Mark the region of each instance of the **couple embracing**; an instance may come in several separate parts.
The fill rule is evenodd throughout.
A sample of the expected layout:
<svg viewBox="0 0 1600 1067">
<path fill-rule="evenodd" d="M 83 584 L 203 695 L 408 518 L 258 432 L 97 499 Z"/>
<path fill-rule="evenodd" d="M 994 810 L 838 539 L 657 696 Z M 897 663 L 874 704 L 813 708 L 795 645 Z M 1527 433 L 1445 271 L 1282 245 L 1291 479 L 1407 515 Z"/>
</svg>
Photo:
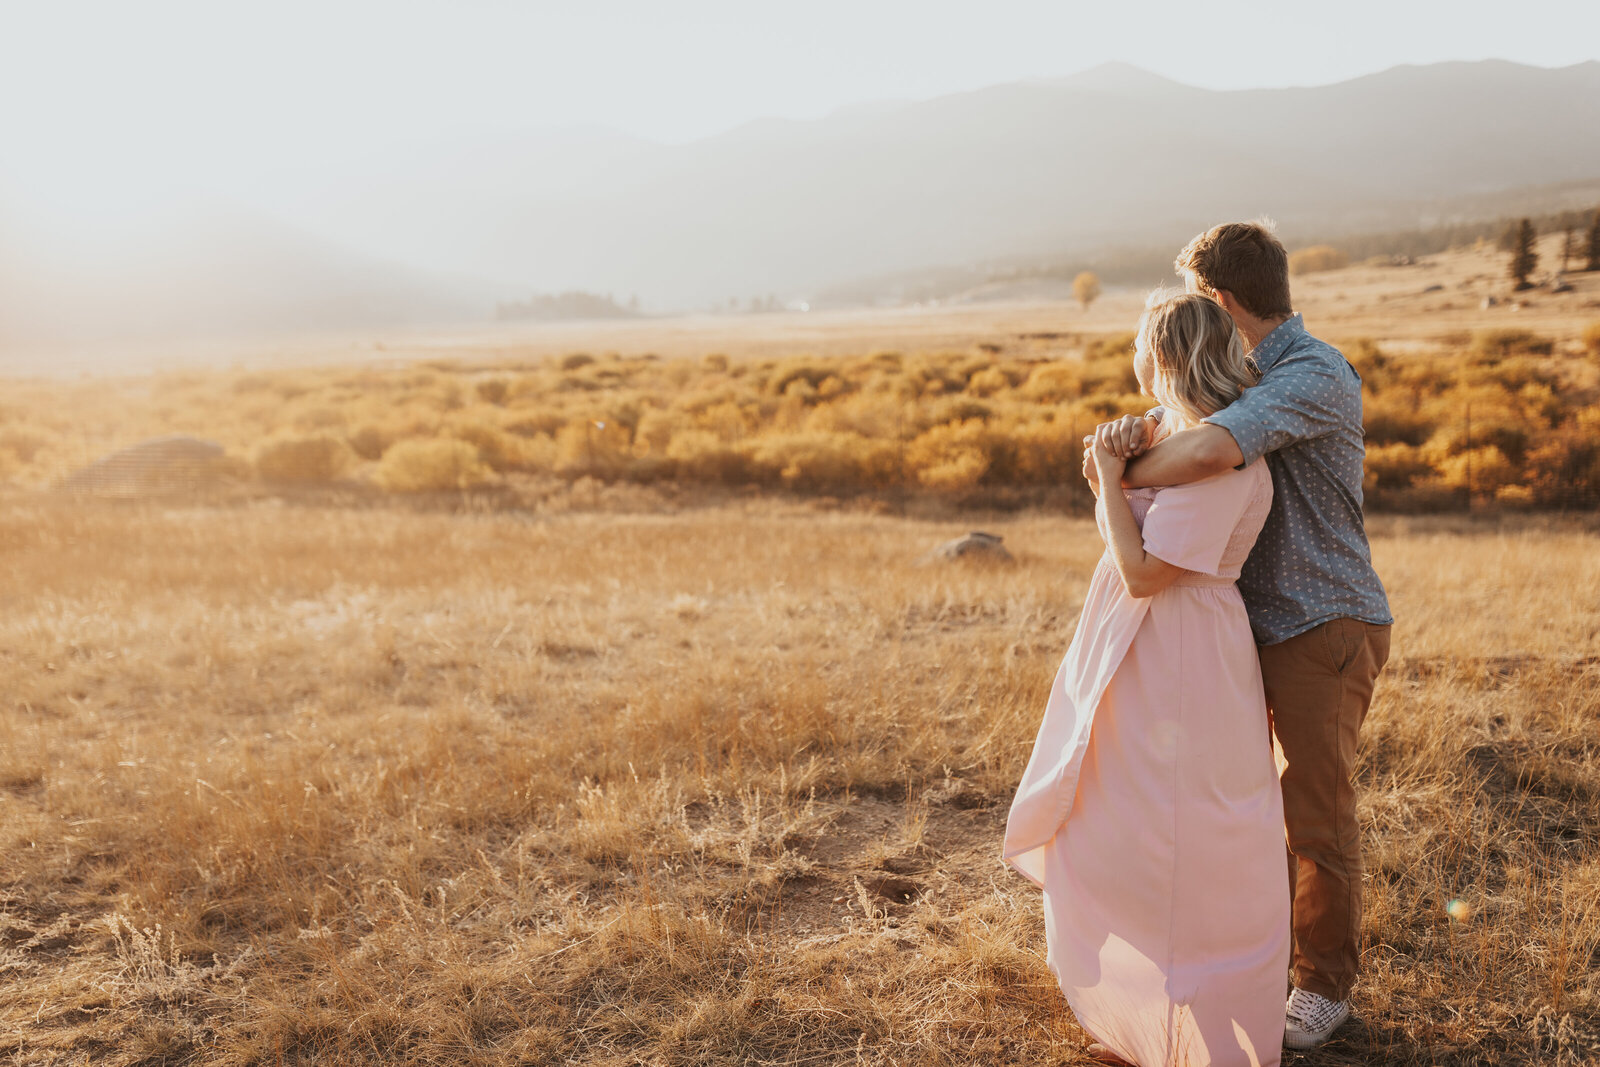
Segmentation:
<svg viewBox="0 0 1600 1067">
<path fill-rule="evenodd" d="M 1309 335 L 1291 306 L 1286 250 L 1257 223 L 1221 225 L 1194 239 L 1177 258 L 1188 292 L 1153 297 L 1140 323 L 1133 363 L 1142 389 L 1160 404 L 1148 416 L 1104 424 L 1085 442 L 1084 471 L 1097 495 L 1096 520 L 1107 549 L 1092 577 L 1076 633 L 1058 672 L 1005 830 L 1003 859 L 1043 889 L 1048 962 L 1099 1059 L 1147 1066 L 1279 1064 L 1282 1047 L 1314 1048 L 1345 1020 L 1359 961 L 1362 867 L 1353 780 L 1357 735 L 1388 652 L 1391 615 L 1370 559 L 1362 512 L 1363 443 L 1361 378 L 1337 350 Z"/>
</svg>

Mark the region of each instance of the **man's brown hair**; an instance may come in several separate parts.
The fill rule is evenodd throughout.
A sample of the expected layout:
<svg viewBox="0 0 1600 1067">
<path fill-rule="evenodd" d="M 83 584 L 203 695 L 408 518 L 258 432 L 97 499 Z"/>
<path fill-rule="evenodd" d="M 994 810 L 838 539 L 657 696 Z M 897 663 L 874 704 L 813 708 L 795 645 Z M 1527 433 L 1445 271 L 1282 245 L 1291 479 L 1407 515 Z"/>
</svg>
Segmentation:
<svg viewBox="0 0 1600 1067">
<path fill-rule="evenodd" d="M 1245 311 L 1262 320 L 1292 315 L 1287 254 L 1283 246 L 1263 223 L 1249 222 L 1219 225 L 1193 239 L 1178 255 L 1175 266 L 1180 273 L 1192 273 L 1201 292 L 1211 297 L 1220 290 L 1228 291 Z"/>
</svg>

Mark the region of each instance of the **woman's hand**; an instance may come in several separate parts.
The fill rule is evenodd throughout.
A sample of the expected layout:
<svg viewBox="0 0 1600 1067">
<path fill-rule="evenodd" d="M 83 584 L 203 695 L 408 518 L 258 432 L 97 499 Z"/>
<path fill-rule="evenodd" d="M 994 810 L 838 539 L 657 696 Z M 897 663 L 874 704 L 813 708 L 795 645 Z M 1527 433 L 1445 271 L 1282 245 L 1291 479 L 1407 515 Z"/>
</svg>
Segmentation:
<svg viewBox="0 0 1600 1067">
<path fill-rule="evenodd" d="M 1083 449 L 1082 472 L 1095 496 L 1099 498 L 1101 487 L 1100 476 L 1093 457 L 1094 447 L 1094 435 L 1088 435 L 1083 438 Z"/>
<path fill-rule="evenodd" d="M 1102 423 L 1097 429 L 1091 451 L 1092 460 L 1100 482 L 1104 485 L 1119 485 L 1129 457 L 1120 453 L 1120 443 L 1118 439 L 1119 424 L 1115 422 Z"/>
</svg>

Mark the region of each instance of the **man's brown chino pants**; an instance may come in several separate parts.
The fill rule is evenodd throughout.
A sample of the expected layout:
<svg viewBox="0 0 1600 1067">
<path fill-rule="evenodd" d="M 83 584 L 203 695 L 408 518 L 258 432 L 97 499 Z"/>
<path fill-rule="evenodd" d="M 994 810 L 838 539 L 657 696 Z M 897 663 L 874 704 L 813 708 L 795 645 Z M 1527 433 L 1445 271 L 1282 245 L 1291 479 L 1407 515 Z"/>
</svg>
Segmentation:
<svg viewBox="0 0 1600 1067">
<path fill-rule="evenodd" d="M 1347 618 L 1336 618 L 1280 643 L 1258 647 L 1273 732 L 1277 742 L 1289 855 L 1289 876 L 1293 906 L 1293 973 L 1295 986 L 1335 1000 L 1347 1000 L 1358 970 L 1361 933 L 1363 867 L 1353 779 L 1358 733 L 1372 699 L 1375 680 L 1389 656 L 1390 627 Z"/>
</svg>

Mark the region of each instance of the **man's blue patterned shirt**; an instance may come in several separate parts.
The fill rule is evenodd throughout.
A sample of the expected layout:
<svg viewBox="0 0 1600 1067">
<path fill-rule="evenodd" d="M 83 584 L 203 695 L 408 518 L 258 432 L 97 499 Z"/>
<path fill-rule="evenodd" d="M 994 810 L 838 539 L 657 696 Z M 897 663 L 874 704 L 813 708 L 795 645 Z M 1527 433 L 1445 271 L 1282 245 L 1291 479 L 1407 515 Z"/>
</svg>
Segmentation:
<svg viewBox="0 0 1600 1067">
<path fill-rule="evenodd" d="M 1336 348 L 1306 333 L 1301 315 L 1296 313 L 1263 338 L 1252 352 L 1263 378 L 1231 405 L 1203 420 L 1229 430 L 1248 464 L 1265 454 L 1273 480 L 1274 498 L 1269 515 L 1238 582 L 1257 642 L 1277 644 L 1334 618 L 1348 617 L 1374 624 L 1391 624 L 1392 618 L 1383 586 L 1372 566 L 1363 513 L 1364 440 L 1360 375 Z"/>
</svg>

